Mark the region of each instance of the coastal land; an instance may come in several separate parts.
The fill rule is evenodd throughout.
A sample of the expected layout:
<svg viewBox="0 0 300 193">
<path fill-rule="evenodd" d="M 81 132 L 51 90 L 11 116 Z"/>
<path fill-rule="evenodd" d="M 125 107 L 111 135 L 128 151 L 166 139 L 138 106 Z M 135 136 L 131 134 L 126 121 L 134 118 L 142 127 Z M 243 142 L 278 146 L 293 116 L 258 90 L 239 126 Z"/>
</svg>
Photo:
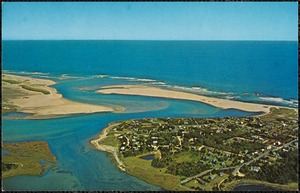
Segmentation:
<svg viewBox="0 0 300 193">
<path fill-rule="evenodd" d="M 114 161 L 122 171 L 167 190 L 231 190 L 239 184 L 255 184 L 264 185 L 279 190 L 298 190 L 298 109 L 278 108 L 271 107 L 269 113 L 261 116 L 247 117 L 198 118 L 147 118 L 136 120 L 128 120 L 111 123 L 100 134 L 97 138 L 90 141 L 95 148 L 113 154 Z"/>
<path fill-rule="evenodd" d="M 6 142 L 2 143 L 2 178 L 7 178 L 15 176 L 26 175 L 39 175 L 52 166 L 56 163 L 56 158 L 51 152 L 47 143 L 43 141 L 35 141 L 31 142 L 17 142 L 19 143 Z"/>
<path fill-rule="evenodd" d="M 26 118 L 31 119 L 39 119 L 52 118 L 70 115 L 79 114 L 91 113 L 108 112 L 117 112 L 125 110 L 121 107 L 114 107 L 98 105 L 86 104 L 72 101 L 65 99 L 62 95 L 58 93 L 56 89 L 50 86 L 55 84 L 55 82 L 51 80 L 34 78 L 29 77 L 6 74 L 2 74 L 2 113 L 13 112 L 20 112 L 29 114 Z"/>
<path fill-rule="evenodd" d="M 259 104 L 244 102 L 237 101 L 204 96 L 196 94 L 178 91 L 173 90 L 169 90 L 156 87 L 152 87 L 141 85 L 116 85 L 112 86 L 107 86 L 103 87 L 95 92 L 99 93 L 104 94 L 111 94 L 132 95 L 141 96 L 156 97 L 172 99 L 188 100 L 193 101 L 204 103 L 218 108 L 225 109 L 236 109 L 249 112 L 258 112 L 269 113 L 271 105 L 267 105 Z"/>
</svg>

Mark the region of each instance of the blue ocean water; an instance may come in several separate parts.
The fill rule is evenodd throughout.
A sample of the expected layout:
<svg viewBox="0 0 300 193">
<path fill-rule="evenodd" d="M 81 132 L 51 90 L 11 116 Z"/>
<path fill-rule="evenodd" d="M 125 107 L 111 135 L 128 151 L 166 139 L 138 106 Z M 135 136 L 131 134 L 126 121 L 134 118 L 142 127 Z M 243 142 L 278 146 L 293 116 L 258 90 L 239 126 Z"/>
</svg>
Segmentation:
<svg viewBox="0 0 300 193">
<path fill-rule="evenodd" d="M 232 116 L 246 116 L 255 114 L 232 109 L 224 110 L 197 102 L 146 97 L 96 94 L 95 91 L 103 86 L 122 84 L 142 84 L 230 99 L 295 107 L 298 107 L 298 67 L 297 42 L 281 42 L 215 41 L 3 41 L 2 50 L 3 72 L 55 80 L 57 84 L 53 86 L 67 99 L 86 103 L 122 106 L 127 110 L 122 113 L 99 113 L 87 115 L 79 115 L 62 118 L 43 120 L 25 120 L 23 113 L 6 114 L 2 116 L 2 133 L 3 141 L 21 141 L 44 140 L 48 142 L 51 150 L 58 160 L 56 165 L 59 169 L 55 171 L 50 169 L 40 176 L 20 176 L 3 180 L 4 190 L 160 190 L 160 188 L 149 184 L 118 170 L 112 163 L 106 153 L 97 151 L 89 144 L 89 140 L 97 134 L 112 121 L 150 117 L 209 117 Z"/>
</svg>

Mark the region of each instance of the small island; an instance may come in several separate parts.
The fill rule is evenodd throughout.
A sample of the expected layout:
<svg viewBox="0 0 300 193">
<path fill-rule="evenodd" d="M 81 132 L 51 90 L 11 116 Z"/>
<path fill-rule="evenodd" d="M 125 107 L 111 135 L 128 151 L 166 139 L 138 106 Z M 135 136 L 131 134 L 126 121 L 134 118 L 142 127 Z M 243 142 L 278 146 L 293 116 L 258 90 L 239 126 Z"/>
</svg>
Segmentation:
<svg viewBox="0 0 300 193">
<path fill-rule="evenodd" d="M 264 185 L 279 190 L 298 190 L 298 111 L 294 109 L 272 107 L 268 114 L 251 117 L 192 118 L 147 118 L 136 120 L 128 120 L 111 123 L 96 139 L 90 141 L 98 150 L 109 152 L 117 166 L 123 171 L 138 178 L 167 190 L 231 190 L 239 184 L 255 184 Z"/>
<path fill-rule="evenodd" d="M 56 163 L 56 157 L 52 154 L 50 150 L 47 142 L 41 141 L 34 141 L 32 142 L 19 142 L 15 143 L 5 142 L 2 145 L 2 178 L 7 178 L 15 176 L 26 175 L 39 175 L 52 166 Z"/>
</svg>

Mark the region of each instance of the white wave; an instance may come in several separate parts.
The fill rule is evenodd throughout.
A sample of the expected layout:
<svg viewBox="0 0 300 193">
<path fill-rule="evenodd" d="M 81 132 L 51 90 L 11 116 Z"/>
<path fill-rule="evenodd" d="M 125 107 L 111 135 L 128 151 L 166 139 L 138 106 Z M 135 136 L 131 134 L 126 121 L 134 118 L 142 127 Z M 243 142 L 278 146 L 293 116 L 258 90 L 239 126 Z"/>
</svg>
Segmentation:
<svg viewBox="0 0 300 193">
<path fill-rule="evenodd" d="M 223 98 L 227 99 L 232 100 L 236 100 L 240 97 L 236 96 L 226 96 Z"/>
<path fill-rule="evenodd" d="M 136 78 L 131 77 L 127 77 L 113 76 L 108 76 L 113 79 L 117 79 L 130 80 L 136 80 Z"/>
<path fill-rule="evenodd" d="M 215 95 L 226 96 L 224 97 L 233 95 L 233 93 L 231 92 L 212 91 L 205 88 L 199 87 L 194 87 L 196 86 L 190 87 L 178 86 L 174 85 L 176 86 L 173 86 L 173 89 L 185 91 L 188 91 L 194 93 L 206 95 Z"/>
<path fill-rule="evenodd" d="M 139 81 L 144 82 L 156 82 L 156 80 L 149 79 L 138 78 L 135 80 Z"/>
<path fill-rule="evenodd" d="M 101 75 L 96 75 L 93 77 L 98 78 L 104 78 L 108 76 L 104 74 L 99 74 Z"/>
<path fill-rule="evenodd" d="M 43 76 L 41 75 L 46 76 L 50 74 L 50 73 L 39 72 L 35 72 L 21 71 L 15 71 L 7 70 L 3 70 L 4 73 L 18 74 L 21 75 L 30 75 L 28 76 L 32 75 Z"/>
<path fill-rule="evenodd" d="M 158 82 L 154 81 L 152 82 L 148 82 L 145 84 L 150 85 L 162 85 L 160 86 L 165 85 L 167 84 L 164 82 L 159 82 L 161 81 Z"/>
<path fill-rule="evenodd" d="M 286 100 L 282 98 L 278 97 L 259 97 L 261 100 L 271 102 L 286 104 L 294 105 L 298 105 L 298 100 L 290 99 L 291 100 Z"/>
<path fill-rule="evenodd" d="M 73 79 L 79 79 L 84 77 L 70 75 L 66 74 L 62 74 L 59 78 L 60 80 Z"/>
</svg>

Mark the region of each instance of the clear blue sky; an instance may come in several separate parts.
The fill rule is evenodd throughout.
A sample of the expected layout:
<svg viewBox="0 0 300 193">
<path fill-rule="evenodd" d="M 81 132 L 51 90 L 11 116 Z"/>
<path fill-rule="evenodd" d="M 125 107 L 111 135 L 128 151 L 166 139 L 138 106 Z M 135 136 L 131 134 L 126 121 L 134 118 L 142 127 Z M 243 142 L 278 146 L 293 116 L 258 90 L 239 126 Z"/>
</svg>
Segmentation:
<svg viewBox="0 0 300 193">
<path fill-rule="evenodd" d="M 263 2 L 188 2 L 190 3 L 182 2 L 125 2 L 121 3 L 117 2 L 29 2 L 25 3 L 17 2 L 5 2 L 2 8 L 2 39 L 52 39 L 56 40 L 71 39 L 124 39 L 129 40 L 133 39 L 146 40 L 298 40 L 298 6 L 297 2 Z"/>
</svg>

